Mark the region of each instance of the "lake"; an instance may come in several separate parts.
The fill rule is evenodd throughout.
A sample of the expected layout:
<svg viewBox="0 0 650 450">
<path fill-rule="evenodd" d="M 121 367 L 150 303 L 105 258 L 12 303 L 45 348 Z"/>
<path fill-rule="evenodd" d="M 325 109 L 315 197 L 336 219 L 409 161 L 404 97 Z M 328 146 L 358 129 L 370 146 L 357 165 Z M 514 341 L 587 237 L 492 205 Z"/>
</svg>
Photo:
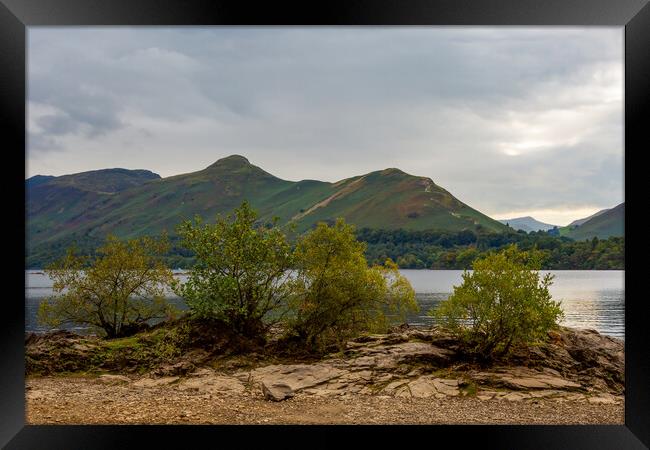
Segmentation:
<svg viewBox="0 0 650 450">
<path fill-rule="evenodd" d="M 554 300 L 560 300 L 565 313 L 564 325 L 577 328 L 591 328 L 613 337 L 624 338 L 624 271 L 549 271 L 556 276 L 550 290 Z M 421 311 L 409 317 L 408 322 L 415 325 L 427 325 L 433 323 L 433 318 L 426 315 L 427 311 L 449 296 L 453 290 L 453 286 L 461 283 L 463 272 L 458 270 L 401 270 L 402 274 L 409 279 L 415 291 Z M 25 300 L 26 331 L 46 331 L 36 320 L 36 312 L 42 299 L 52 294 L 52 281 L 39 271 L 26 271 L 26 280 Z M 169 300 L 181 308 L 185 306 L 182 300 L 170 292 Z M 67 328 L 83 332 L 83 328 L 71 326 Z M 174 273 L 181 281 L 186 277 L 178 273 Z"/>
</svg>

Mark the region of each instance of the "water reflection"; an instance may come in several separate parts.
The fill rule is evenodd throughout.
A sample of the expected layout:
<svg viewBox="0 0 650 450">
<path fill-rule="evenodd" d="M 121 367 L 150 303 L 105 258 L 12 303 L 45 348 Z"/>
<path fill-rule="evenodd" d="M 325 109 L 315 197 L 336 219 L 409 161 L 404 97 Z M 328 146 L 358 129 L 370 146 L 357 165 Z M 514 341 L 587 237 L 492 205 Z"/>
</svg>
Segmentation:
<svg viewBox="0 0 650 450">
<path fill-rule="evenodd" d="M 565 314 L 563 325 L 579 328 L 592 328 L 604 334 L 624 339 L 624 271 L 551 271 L 556 276 L 550 290 L 553 298 L 561 301 Z M 462 271 L 446 270 L 402 270 L 401 272 L 408 278 L 416 292 L 416 297 L 420 306 L 420 312 L 408 317 L 408 323 L 420 325 L 430 325 L 435 320 L 426 313 L 450 296 L 454 286 L 462 283 Z M 44 331 L 36 322 L 36 312 L 42 299 L 51 294 L 51 281 L 41 273 L 33 271 L 26 271 L 26 331 Z M 182 309 L 186 309 L 183 301 L 170 292 L 168 299 Z M 182 282 L 187 278 L 181 273 L 175 273 Z"/>
</svg>

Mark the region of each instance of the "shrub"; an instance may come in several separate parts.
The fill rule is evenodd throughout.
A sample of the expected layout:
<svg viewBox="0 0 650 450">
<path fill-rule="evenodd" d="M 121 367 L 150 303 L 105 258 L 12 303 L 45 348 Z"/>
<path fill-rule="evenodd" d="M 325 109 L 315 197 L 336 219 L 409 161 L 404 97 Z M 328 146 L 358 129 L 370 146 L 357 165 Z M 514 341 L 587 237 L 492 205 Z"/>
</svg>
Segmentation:
<svg viewBox="0 0 650 450">
<path fill-rule="evenodd" d="M 441 303 L 433 313 L 441 322 L 444 327 L 450 330 L 468 344 L 470 349 L 486 359 L 506 355 L 515 344 L 528 344 L 545 337 L 548 330 L 556 326 L 563 315 L 559 302 L 553 301 L 548 289 L 552 283 L 553 275 L 547 274 L 541 277 L 539 273 L 541 254 L 537 251 L 523 252 L 513 245 L 498 253 L 491 253 L 473 263 L 473 272 L 464 271 L 462 285 L 454 287 L 454 291 L 449 298 Z"/>
<path fill-rule="evenodd" d="M 204 319 L 215 319 L 225 322 L 236 332 L 248 336 L 260 335 L 268 324 L 262 321 L 265 316 L 282 305 L 289 293 L 286 275 L 291 263 L 291 250 L 284 234 L 275 226 L 267 227 L 256 225 L 257 216 L 248 203 L 244 201 L 232 216 L 218 217 L 215 224 L 203 224 L 200 217 L 195 218 L 195 224 L 188 220 L 179 226 L 179 233 L 186 247 L 196 254 L 196 264 L 190 269 L 187 282 L 183 284 L 175 283 L 174 291 L 185 300 L 193 317 Z"/>
<path fill-rule="evenodd" d="M 407 279 L 400 275 L 395 264 L 387 260 L 385 267 L 376 266 L 369 269 L 364 254 L 365 244 L 356 240 L 352 227 L 339 218 L 332 227 L 323 222 L 298 240 L 294 255 L 295 276 L 292 282 L 292 293 L 288 323 L 295 336 L 310 348 L 336 341 L 340 342 L 362 331 L 371 331 L 385 329 L 391 318 L 403 318 L 408 311 L 417 310 L 414 291 Z"/>
<path fill-rule="evenodd" d="M 93 329 L 103 331 L 108 338 L 128 336 L 144 328 L 151 319 L 162 319 L 172 316 L 175 311 L 164 299 L 165 286 L 169 285 L 173 279 L 172 272 L 160 261 L 160 256 L 168 249 L 166 237 L 156 240 L 149 238 L 136 239 L 125 242 L 113 236 L 108 236 L 104 245 L 97 250 L 97 257 L 91 261 L 85 257 L 76 255 L 72 249 L 68 250 L 67 255 L 47 268 L 45 272 L 53 281 L 54 296 L 41 303 L 38 313 L 39 321 L 54 328 L 65 323 L 88 325 Z"/>
</svg>

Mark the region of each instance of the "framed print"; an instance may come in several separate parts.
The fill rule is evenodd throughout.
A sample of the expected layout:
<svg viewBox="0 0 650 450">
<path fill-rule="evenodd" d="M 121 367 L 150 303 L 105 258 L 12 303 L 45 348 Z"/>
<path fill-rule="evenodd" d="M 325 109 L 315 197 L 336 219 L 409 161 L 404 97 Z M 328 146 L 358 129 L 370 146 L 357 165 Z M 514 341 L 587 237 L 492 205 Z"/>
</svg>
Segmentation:
<svg viewBox="0 0 650 450">
<path fill-rule="evenodd" d="M 383 1 L 251 5 L 229 1 L 137 2 L 2 0 L 0 7 L 0 102 L 8 154 L 24 153 L 8 165 L 5 285 L 12 287 L 4 308 L 1 443 L 8 448 L 114 448 L 144 439 L 154 445 L 179 446 L 191 439 L 277 439 L 349 436 L 361 429 L 370 441 L 408 436 L 490 448 L 648 448 L 650 441 L 648 330 L 641 291 L 639 222 L 624 207 L 629 198 L 636 212 L 642 135 L 648 116 L 650 8 L 645 0 L 547 2 L 498 0 L 475 2 L 414 1 L 404 5 Z"/>
</svg>

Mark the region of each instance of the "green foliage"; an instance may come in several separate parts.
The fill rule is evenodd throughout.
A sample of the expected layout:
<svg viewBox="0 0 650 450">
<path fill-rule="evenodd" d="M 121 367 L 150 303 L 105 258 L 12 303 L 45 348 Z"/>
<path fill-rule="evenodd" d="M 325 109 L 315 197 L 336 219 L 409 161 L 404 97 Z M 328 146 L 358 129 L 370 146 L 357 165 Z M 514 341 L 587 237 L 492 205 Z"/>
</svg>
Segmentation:
<svg viewBox="0 0 650 450">
<path fill-rule="evenodd" d="M 492 253 L 474 262 L 472 272 L 464 271 L 462 285 L 454 287 L 454 292 L 447 300 L 442 302 L 432 314 L 438 318 L 444 326 L 466 342 L 476 353 L 487 359 L 507 354 L 513 345 L 531 343 L 544 338 L 549 330 L 557 325 L 563 314 L 559 302 L 553 301 L 548 289 L 552 282 L 553 276 L 549 273 L 540 278 L 539 269 L 541 256 L 539 252 L 523 252 L 513 245 L 498 253 Z"/>
<path fill-rule="evenodd" d="M 174 291 L 184 298 L 194 317 L 216 319 L 223 321 L 231 325 L 235 331 L 247 335 L 256 335 L 265 327 L 263 320 L 268 313 L 278 308 L 287 298 L 289 291 L 285 272 L 291 267 L 291 250 L 282 231 L 274 226 L 269 228 L 256 225 L 257 216 L 246 200 L 233 214 L 225 217 L 218 216 L 215 224 L 204 224 L 199 216 L 194 223 L 187 221 L 179 226 L 178 233 L 183 239 L 183 245 L 194 253 L 197 263 L 190 270 L 187 282 L 183 284 L 174 283 Z"/>
<path fill-rule="evenodd" d="M 407 279 L 400 275 L 395 264 L 388 260 L 384 267 L 377 266 L 369 268 L 364 255 L 365 244 L 357 241 L 354 235 L 352 226 L 346 224 L 341 218 L 332 226 L 322 223 L 298 240 L 294 254 L 295 277 L 291 283 L 293 292 L 290 303 L 289 325 L 295 334 L 310 347 L 333 341 L 341 341 L 360 332 L 384 329 L 391 318 L 404 317 L 407 312 L 418 308 L 413 290 Z"/>
<path fill-rule="evenodd" d="M 95 371 L 104 369 L 121 371 L 128 370 L 136 370 L 144 372 L 158 366 L 162 363 L 171 361 L 181 356 L 191 346 L 190 335 L 190 326 L 185 320 L 170 327 L 161 327 L 133 336 L 104 341 L 100 343 L 90 356 L 88 361 L 84 365 L 86 370 Z"/>
<path fill-rule="evenodd" d="M 483 232 L 479 233 L 469 230 L 457 232 L 433 231 L 382 230 L 363 228 L 356 233 L 358 239 L 367 243 L 366 257 L 370 264 L 379 264 L 389 258 L 397 262 L 401 269 L 468 269 L 476 258 L 484 256 L 491 251 L 503 249 L 512 244 L 517 244 L 521 250 L 543 250 L 542 268 L 549 270 L 593 270 L 624 269 L 624 237 L 611 237 L 607 239 L 574 241 L 566 237 L 558 237 L 549 232 L 511 232 L 501 233 Z"/>
<path fill-rule="evenodd" d="M 160 260 L 158 256 L 166 251 L 168 244 L 164 237 L 157 240 L 146 238 L 132 240 L 125 242 L 109 235 L 104 245 L 97 250 L 97 257 L 93 260 L 83 256 L 77 256 L 71 248 L 65 257 L 48 267 L 45 272 L 53 281 L 54 296 L 41 303 L 38 313 L 39 321 L 52 327 L 57 327 L 64 323 L 84 324 L 103 332 L 110 338 L 130 335 L 147 325 L 149 320 L 167 318 L 175 314 L 164 298 L 164 289 L 172 280 L 172 273 Z"/>
</svg>

